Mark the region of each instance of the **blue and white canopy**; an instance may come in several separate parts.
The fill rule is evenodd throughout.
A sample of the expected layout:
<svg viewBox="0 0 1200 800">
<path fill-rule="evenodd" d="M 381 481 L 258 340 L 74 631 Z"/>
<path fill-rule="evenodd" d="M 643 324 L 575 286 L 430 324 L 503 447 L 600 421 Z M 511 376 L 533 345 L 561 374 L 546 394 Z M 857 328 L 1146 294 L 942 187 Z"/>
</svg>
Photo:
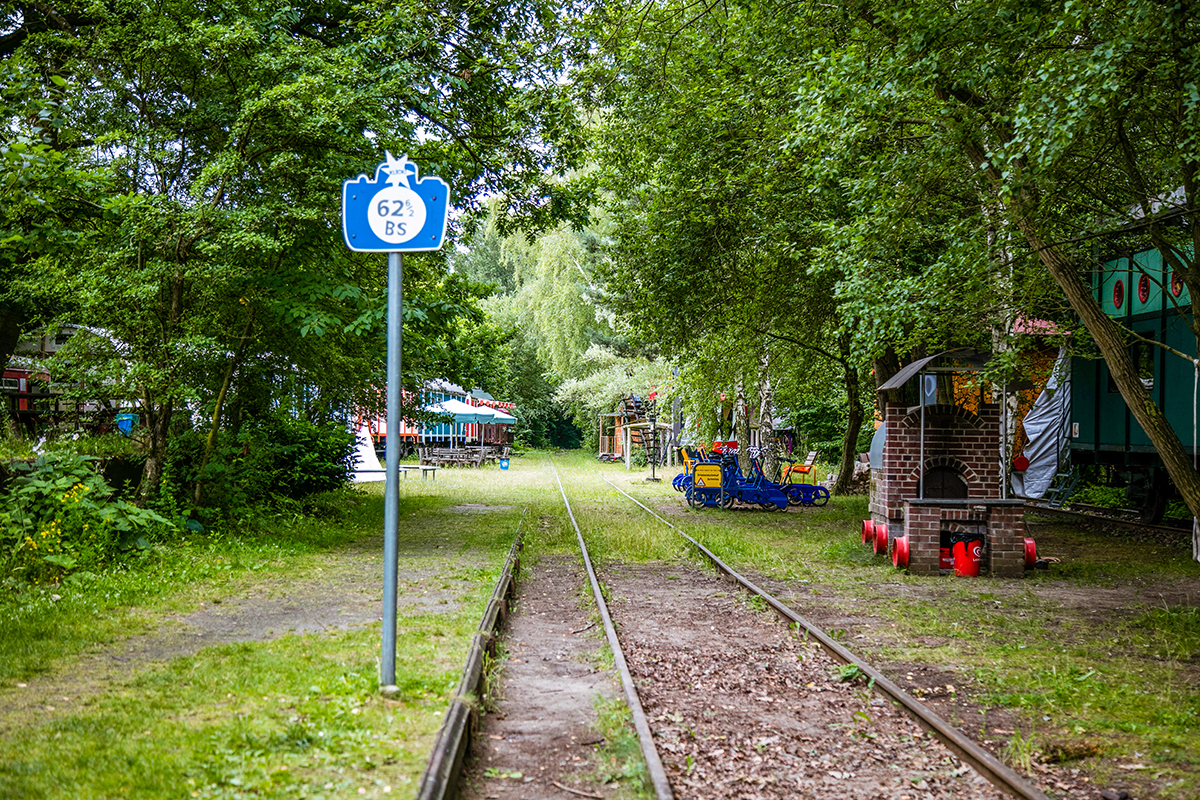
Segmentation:
<svg viewBox="0 0 1200 800">
<path fill-rule="evenodd" d="M 497 424 L 510 425 L 516 423 L 516 418 L 500 409 L 483 406 L 472 406 L 458 399 L 452 398 L 424 406 L 422 410 L 435 414 L 452 416 L 455 424 Z"/>
</svg>

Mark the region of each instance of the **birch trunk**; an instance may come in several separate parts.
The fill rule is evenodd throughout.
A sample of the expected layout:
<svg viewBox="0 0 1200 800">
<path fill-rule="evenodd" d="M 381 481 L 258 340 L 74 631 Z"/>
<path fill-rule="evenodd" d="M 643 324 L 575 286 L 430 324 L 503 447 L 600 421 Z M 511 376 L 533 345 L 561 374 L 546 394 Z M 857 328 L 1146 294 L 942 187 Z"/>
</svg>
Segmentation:
<svg viewBox="0 0 1200 800">
<path fill-rule="evenodd" d="M 774 476 L 778 467 L 778 459 L 775 434 L 773 426 L 773 387 L 769 376 L 770 356 L 769 351 L 765 347 L 760 357 L 758 390 L 759 406 L 758 410 L 762 467 L 765 475 Z"/>
</svg>

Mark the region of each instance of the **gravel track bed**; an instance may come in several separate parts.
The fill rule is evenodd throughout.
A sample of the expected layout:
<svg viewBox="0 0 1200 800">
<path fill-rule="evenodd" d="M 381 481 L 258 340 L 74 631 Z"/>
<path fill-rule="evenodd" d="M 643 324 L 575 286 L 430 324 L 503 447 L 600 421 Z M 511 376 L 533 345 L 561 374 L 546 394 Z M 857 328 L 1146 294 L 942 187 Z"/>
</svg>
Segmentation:
<svg viewBox="0 0 1200 800">
<path fill-rule="evenodd" d="M 623 646 L 677 798 L 775 798 L 807 796 L 909 800 L 920 798 L 998 799 L 1007 796 L 948 751 L 893 704 L 858 680 L 840 680 L 841 666 L 814 643 L 803 641 L 771 615 L 750 610 L 744 595 L 712 576 L 687 565 L 611 565 L 602 570 Z"/>
</svg>

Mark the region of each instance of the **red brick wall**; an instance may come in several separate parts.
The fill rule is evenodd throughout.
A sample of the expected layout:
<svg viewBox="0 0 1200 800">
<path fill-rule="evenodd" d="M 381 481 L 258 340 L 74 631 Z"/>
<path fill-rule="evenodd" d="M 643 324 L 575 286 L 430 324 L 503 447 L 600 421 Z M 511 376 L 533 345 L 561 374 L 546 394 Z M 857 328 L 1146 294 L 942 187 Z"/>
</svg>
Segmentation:
<svg viewBox="0 0 1200 800">
<path fill-rule="evenodd" d="M 909 571 L 918 574 L 940 574 L 940 546 L 942 531 L 978 531 L 986 535 L 983 568 L 993 576 L 1020 577 L 1024 571 L 1024 510 L 1018 505 L 993 505 L 987 501 L 1000 501 L 1003 476 L 999 461 L 1001 406 L 984 404 L 979 414 L 952 404 L 925 407 L 924 468 L 951 467 L 967 482 L 969 505 L 911 505 L 904 500 L 917 497 L 921 470 L 921 409 L 890 403 L 885 410 L 886 430 L 882 469 L 872 470 L 871 516 L 875 522 L 888 524 L 891 535 L 909 535 Z"/>
</svg>

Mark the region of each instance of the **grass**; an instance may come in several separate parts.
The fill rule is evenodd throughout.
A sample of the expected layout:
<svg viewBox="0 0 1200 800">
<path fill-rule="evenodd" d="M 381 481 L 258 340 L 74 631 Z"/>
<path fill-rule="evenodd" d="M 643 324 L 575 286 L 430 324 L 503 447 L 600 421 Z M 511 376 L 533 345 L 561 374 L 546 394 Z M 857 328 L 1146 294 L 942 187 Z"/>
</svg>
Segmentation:
<svg viewBox="0 0 1200 800">
<path fill-rule="evenodd" d="M 429 594 L 446 601 L 428 613 L 404 613 L 397 634 L 397 699 L 384 699 L 378 694 L 379 626 L 322 636 L 295 636 L 207 648 L 196 655 L 145 668 L 111 685 L 99 686 L 84 706 L 60 704 L 52 714 L 44 705 L 0 717 L 6 732 L 0 744 L 0 796 L 7 798 L 174 797 L 413 797 L 444 709 L 459 679 L 466 653 L 528 500 L 540 509 L 545 486 L 539 459 L 528 459 L 509 471 L 440 473 L 436 481 L 401 480 L 399 544 L 403 570 L 429 577 L 401 584 L 402 597 Z M 159 626 L 171 612 L 188 611 L 263 584 L 282 586 L 319 568 L 323 557 L 357 541 L 379 539 L 382 526 L 382 486 L 374 485 L 331 498 L 340 511 L 337 519 L 290 517 L 264 521 L 239 535 L 199 535 L 156 548 L 144 560 L 70 583 L 51 587 L 10 587 L 0 595 L 0 703 L 41 686 L 78 668 L 80 653 Z"/>
<path fill-rule="evenodd" d="M 691 511 L 670 486 L 670 469 L 659 485 L 581 452 L 553 457 L 596 561 L 697 561 L 684 540 L 615 493 L 603 476 L 663 513 L 738 569 L 786 581 L 803 604 L 833 608 L 853 620 L 839 636 L 880 666 L 924 663 L 949 674 L 961 697 L 1010 720 L 1009 758 L 1021 767 L 1050 757 L 1091 773 L 1095 782 L 1118 780 L 1148 796 L 1200 798 L 1200 679 L 1200 568 L 1182 547 L 1082 529 L 1060 522 L 1037 524 L 1039 549 L 1064 561 L 1023 581 L 917 578 L 895 570 L 858 541 L 866 498 L 834 498 L 828 506 L 784 513 Z M 408 565 L 427 565 L 428 581 L 402 585 L 402 591 L 440 593 L 453 600 L 441 613 L 406 616 L 400 634 L 402 695 L 394 705 L 377 697 L 378 629 L 223 646 L 133 674 L 72 714 L 0 720 L 8 728 L 0 745 L 0 797 L 305 797 L 412 796 L 470 639 L 525 508 L 526 564 L 546 554 L 575 553 L 575 537 L 544 454 L 528 454 L 507 470 L 442 470 L 429 482 L 413 476 L 400 481 L 401 556 Z M 147 554 L 146 561 L 65 586 L 0 592 L 0 706 L 18 681 L 71 669 L 82 649 L 156 627 L 165 616 L 255 585 L 311 573 L 326 553 L 380 533 L 382 508 L 377 486 L 339 498 L 340 520 L 282 517 L 253 534 L 199 535 Z M 619 707 L 598 709 L 609 742 L 603 775 L 636 792 L 641 759 L 621 745 L 630 728 Z"/>
<path fill-rule="evenodd" d="M 193 608 L 203 597 L 227 595 L 243 586 L 271 576 L 295 575 L 311 568 L 314 555 L 378 531 L 383 524 L 380 503 L 357 493 L 338 493 L 335 500 L 345 516 L 336 526 L 324 518 L 279 515 L 256 520 L 254 527 L 239 535 L 187 535 L 170 544 L 143 551 L 126 563 L 95 573 L 77 573 L 58 586 L 34 586 L 10 581 L 0 588 L 0 688 L 47 670 L 60 659 L 87 647 L 148 630 L 159 614 Z"/>
<path fill-rule="evenodd" d="M 409 619 L 401 637 L 409 654 L 398 681 L 403 691 L 397 702 L 383 701 L 377 693 L 376 632 L 357 631 L 330 637 L 287 637 L 269 642 L 220 646 L 138 675 L 82 713 L 23 728 L 0 744 L 0 797 L 148 798 L 187 797 L 323 797 L 403 795 L 422 769 L 448 689 L 456 683 L 466 648 L 440 645 L 443 640 L 457 642 L 468 623 L 460 619 L 448 633 L 445 619 Z"/>
</svg>

